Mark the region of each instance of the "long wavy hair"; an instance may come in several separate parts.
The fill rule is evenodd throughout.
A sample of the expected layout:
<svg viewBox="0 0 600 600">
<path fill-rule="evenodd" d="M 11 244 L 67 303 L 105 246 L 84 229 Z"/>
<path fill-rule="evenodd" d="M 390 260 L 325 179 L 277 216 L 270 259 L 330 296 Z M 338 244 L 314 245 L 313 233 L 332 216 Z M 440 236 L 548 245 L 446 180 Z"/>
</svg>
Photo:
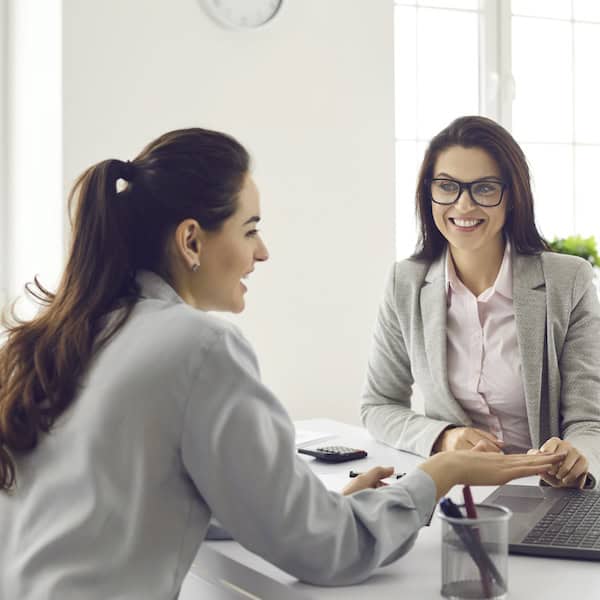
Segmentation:
<svg viewBox="0 0 600 600">
<path fill-rule="evenodd" d="M 236 211 L 238 198 L 250 161 L 247 151 L 232 137 L 215 131 L 193 128 L 169 132 L 152 142 L 131 162 L 110 159 L 92 166 L 78 178 L 68 198 L 72 228 L 72 241 L 65 270 L 55 294 L 45 288 L 37 278 L 25 288 L 41 306 L 38 314 L 30 321 L 19 320 L 14 313 L 4 318 L 5 342 L 0 349 L 0 491 L 10 490 L 16 483 L 15 455 L 34 451 L 41 433 L 49 432 L 56 420 L 74 400 L 80 379 L 97 348 L 108 341 L 126 321 L 140 293 L 134 276 L 138 269 L 148 269 L 167 276 L 164 258 L 168 236 L 183 219 L 194 218 L 206 231 L 218 231 L 224 221 Z M 123 309 L 110 329 L 98 339 L 105 316 L 115 309 Z"/>
<path fill-rule="evenodd" d="M 535 254 L 550 250 L 549 246 L 537 229 L 534 214 L 534 203 L 527 160 L 521 148 L 508 131 L 491 119 L 479 116 L 465 116 L 455 120 L 432 139 L 425 153 L 418 176 L 416 195 L 416 216 L 420 227 L 420 231 L 414 258 L 430 261 L 440 257 L 448 243 L 436 226 L 433 218 L 431 194 L 429 182 L 433 176 L 433 172 L 437 159 L 442 152 L 453 146 L 460 146 L 466 148 L 479 148 L 485 150 L 498 164 L 502 178 L 508 185 L 507 193 L 509 201 L 503 233 L 510 239 L 515 250 L 522 254 Z"/>
</svg>

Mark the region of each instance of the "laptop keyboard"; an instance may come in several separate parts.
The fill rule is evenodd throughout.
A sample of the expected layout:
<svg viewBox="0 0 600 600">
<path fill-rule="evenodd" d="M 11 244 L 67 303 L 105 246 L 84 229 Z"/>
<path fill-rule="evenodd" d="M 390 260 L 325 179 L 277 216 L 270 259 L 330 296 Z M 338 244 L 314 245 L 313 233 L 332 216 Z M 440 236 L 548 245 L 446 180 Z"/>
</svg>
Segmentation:
<svg viewBox="0 0 600 600">
<path fill-rule="evenodd" d="M 592 549 L 600 549 L 600 493 L 587 491 L 573 490 L 568 490 L 565 497 L 556 501 L 552 507 L 546 514 L 532 529 L 522 543 L 535 545 Z"/>
</svg>

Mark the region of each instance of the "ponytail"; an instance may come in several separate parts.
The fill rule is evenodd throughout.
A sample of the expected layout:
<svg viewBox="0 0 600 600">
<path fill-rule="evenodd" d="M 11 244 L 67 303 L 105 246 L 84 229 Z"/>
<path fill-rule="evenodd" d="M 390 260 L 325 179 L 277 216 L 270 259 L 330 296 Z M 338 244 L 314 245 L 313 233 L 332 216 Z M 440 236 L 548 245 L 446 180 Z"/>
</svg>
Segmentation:
<svg viewBox="0 0 600 600">
<path fill-rule="evenodd" d="M 78 198 L 70 256 L 56 295 L 52 294 L 35 278 L 34 283 L 27 286 L 27 290 L 42 306 L 38 315 L 30 322 L 21 322 L 12 309 L 12 324 L 7 324 L 7 341 L 0 351 L 0 490 L 9 490 L 15 483 L 16 474 L 12 453 L 30 451 L 37 445 L 39 432 L 48 432 L 57 418 L 70 404 L 75 394 L 78 381 L 90 360 L 101 316 L 120 305 L 126 308 L 104 341 L 114 334 L 127 317 L 134 303 L 136 293 L 126 232 L 125 211 L 120 210 L 119 203 L 125 200 L 117 190 L 117 180 L 132 176 L 132 166 L 117 160 L 108 160 L 91 167 L 77 180 L 69 199 L 69 206 Z"/>
</svg>

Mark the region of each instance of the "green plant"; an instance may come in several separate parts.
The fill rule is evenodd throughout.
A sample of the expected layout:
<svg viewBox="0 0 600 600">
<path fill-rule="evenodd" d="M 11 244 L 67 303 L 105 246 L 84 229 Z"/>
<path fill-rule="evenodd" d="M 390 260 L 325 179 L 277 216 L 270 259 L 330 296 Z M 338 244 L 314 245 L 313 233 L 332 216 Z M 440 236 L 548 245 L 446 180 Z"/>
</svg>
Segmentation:
<svg viewBox="0 0 600 600">
<path fill-rule="evenodd" d="M 591 236 L 586 239 L 579 235 L 575 235 L 564 238 L 556 238 L 549 243 L 551 249 L 557 252 L 581 257 L 590 262 L 592 266 L 600 267 L 600 257 L 598 254 L 595 237 Z"/>
</svg>

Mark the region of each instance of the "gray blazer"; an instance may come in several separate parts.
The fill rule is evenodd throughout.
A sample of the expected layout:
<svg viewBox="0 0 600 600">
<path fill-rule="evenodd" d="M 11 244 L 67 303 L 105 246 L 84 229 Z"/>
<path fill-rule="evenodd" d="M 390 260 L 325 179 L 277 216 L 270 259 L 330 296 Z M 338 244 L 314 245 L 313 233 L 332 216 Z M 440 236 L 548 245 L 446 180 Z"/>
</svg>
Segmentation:
<svg viewBox="0 0 600 600">
<path fill-rule="evenodd" d="M 591 266 L 580 258 L 548 252 L 533 256 L 513 252 L 513 297 L 530 435 L 535 448 L 554 435 L 568 440 L 585 454 L 590 463 L 590 472 L 598 482 L 600 474 L 600 309 Z M 396 448 L 427 456 L 440 433 L 449 425 L 470 426 L 472 422 L 450 391 L 447 377 L 446 340 L 447 301 L 443 257 L 431 263 L 408 259 L 394 265 L 378 315 L 361 404 L 361 417 L 364 424 L 376 438 Z M 424 416 L 411 409 L 412 385 L 417 387 L 424 400 Z"/>
</svg>

